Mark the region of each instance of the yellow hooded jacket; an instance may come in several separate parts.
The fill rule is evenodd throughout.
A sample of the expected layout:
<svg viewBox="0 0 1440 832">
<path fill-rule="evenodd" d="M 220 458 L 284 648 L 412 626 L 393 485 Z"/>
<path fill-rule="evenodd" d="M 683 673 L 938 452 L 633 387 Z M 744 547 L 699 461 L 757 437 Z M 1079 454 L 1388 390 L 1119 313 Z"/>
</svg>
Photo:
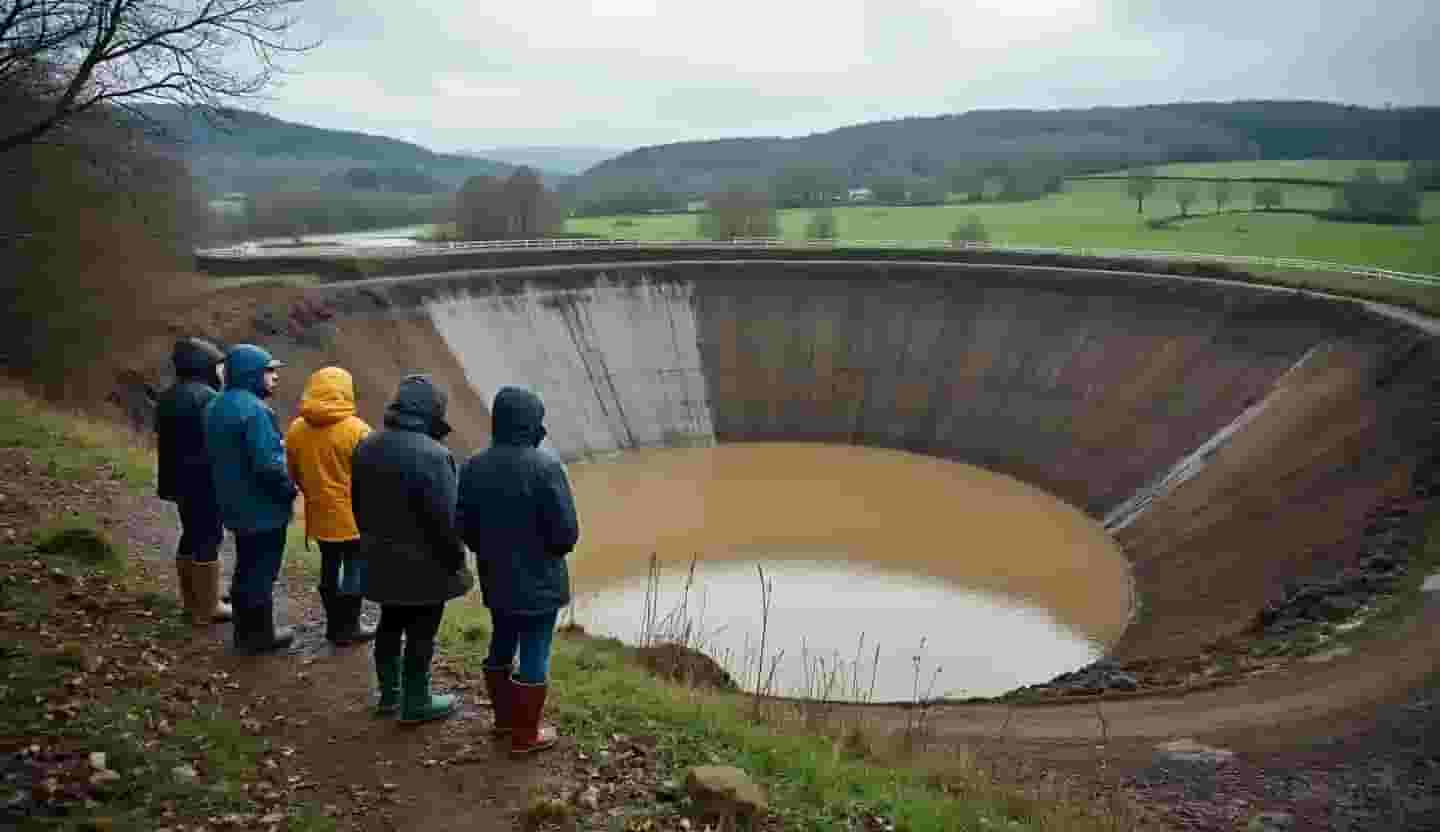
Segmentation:
<svg viewBox="0 0 1440 832">
<path fill-rule="evenodd" d="M 349 371 L 336 367 L 325 367 L 312 374 L 307 382 L 300 406 L 301 415 L 292 422 L 286 434 L 286 454 L 291 477 L 304 495 L 306 536 L 320 541 L 337 542 L 359 539 L 359 534 L 351 504 L 351 460 L 354 449 L 373 429 L 354 414 L 356 410 L 353 379 Z"/>
</svg>

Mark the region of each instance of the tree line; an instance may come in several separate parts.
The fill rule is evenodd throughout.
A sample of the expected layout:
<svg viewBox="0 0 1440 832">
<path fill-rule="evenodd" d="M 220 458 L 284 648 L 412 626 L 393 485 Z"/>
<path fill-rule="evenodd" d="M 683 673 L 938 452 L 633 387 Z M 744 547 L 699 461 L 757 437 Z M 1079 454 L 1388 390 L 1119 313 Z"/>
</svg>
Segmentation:
<svg viewBox="0 0 1440 832">
<path fill-rule="evenodd" d="M 1424 160 L 1408 163 L 1404 177 L 1398 180 L 1382 180 L 1374 166 L 1361 167 L 1347 180 L 1336 187 L 1333 205 L 1329 210 L 1316 212 L 1333 219 L 1389 224 L 1415 224 L 1421 221 L 1425 190 L 1440 187 L 1440 162 Z M 1273 211 L 1283 207 L 1286 192 L 1284 184 L 1277 180 L 1252 179 L 1182 178 L 1157 176 L 1152 169 L 1139 169 L 1124 178 L 1128 195 L 1136 201 L 1136 212 L 1143 215 L 1145 201 L 1156 193 L 1159 181 L 1174 180 L 1181 183 L 1171 192 L 1181 218 L 1189 216 L 1191 209 L 1205 197 L 1201 189 L 1206 182 L 1217 212 L 1222 212 L 1238 194 L 1238 186 L 1252 183 L 1251 196 L 1255 210 Z M 1334 187 L 1328 181 L 1304 182 L 1306 187 Z"/>
<path fill-rule="evenodd" d="M 993 161 L 946 165 L 916 160 L 914 164 L 926 173 L 887 173 L 854 180 L 842 169 L 821 164 L 795 164 L 782 169 L 770 178 L 737 180 L 720 189 L 672 192 L 657 182 L 636 183 L 614 192 L 575 198 L 575 214 L 581 216 L 689 211 L 694 204 L 734 190 L 763 193 L 780 208 L 818 207 L 860 201 L 894 205 L 930 205 L 947 203 L 953 193 L 968 202 L 1032 200 L 1061 191 L 1074 168 L 1056 160 L 1037 160 L 1026 162 Z"/>
<path fill-rule="evenodd" d="M 1426 187 L 1435 187 L 1437 167 L 1434 161 L 1426 164 L 1413 163 L 1407 167 L 1407 174 L 1402 181 L 1383 181 L 1374 167 L 1360 168 L 1337 192 L 1332 216 L 1341 219 L 1380 223 L 1411 224 L 1420 222 L 1423 205 L 1423 194 Z"/>
</svg>

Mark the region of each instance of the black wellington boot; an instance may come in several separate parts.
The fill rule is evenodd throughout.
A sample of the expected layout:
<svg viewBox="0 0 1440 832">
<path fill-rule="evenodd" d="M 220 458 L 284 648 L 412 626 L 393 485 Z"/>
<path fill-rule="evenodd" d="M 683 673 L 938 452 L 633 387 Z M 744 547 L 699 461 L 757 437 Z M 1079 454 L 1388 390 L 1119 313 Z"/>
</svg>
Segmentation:
<svg viewBox="0 0 1440 832">
<path fill-rule="evenodd" d="M 343 616 L 338 604 L 339 598 L 334 590 L 321 587 L 317 591 L 322 604 L 325 618 L 325 640 L 332 642 L 337 642 L 337 635 L 341 630 L 340 624 Z"/>
<path fill-rule="evenodd" d="M 338 645 L 349 645 L 372 641 L 377 633 L 375 627 L 364 624 L 361 618 L 363 599 L 360 595 L 337 595 L 333 601 L 337 613 L 335 635 L 326 637 Z"/>
<path fill-rule="evenodd" d="M 236 627 L 236 647 L 238 651 L 250 654 L 266 653 L 284 649 L 290 646 L 294 638 L 294 630 L 289 627 L 275 627 L 273 601 L 265 604 L 245 609 L 242 614 L 237 610 L 237 626 L 243 618 L 244 626 L 243 641 L 240 635 L 241 627 Z"/>
</svg>

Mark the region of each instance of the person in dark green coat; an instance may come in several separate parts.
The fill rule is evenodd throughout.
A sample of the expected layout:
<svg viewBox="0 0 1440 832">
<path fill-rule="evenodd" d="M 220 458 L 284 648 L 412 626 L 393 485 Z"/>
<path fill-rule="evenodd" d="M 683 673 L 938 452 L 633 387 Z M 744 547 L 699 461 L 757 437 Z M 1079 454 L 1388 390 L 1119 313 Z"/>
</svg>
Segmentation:
<svg viewBox="0 0 1440 832">
<path fill-rule="evenodd" d="M 360 556 L 366 563 L 365 597 L 381 605 L 381 616 L 375 640 L 374 658 L 380 693 L 377 715 L 399 714 L 401 723 L 417 723 L 446 717 L 456 709 L 456 696 L 431 693 L 431 664 L 446 602 L 467 592 L 474 585 L 455 523 L 457 472 L 452 453 L 440 442 L 451 430 L 445 419 L 447 395 L 425 375 L 411 375 L 402 380 L 384 415 L 383 430 L 369 435 L 356 446 L 352 460 L 352 506 L 360 536 Z"/>
<path fill-rule="evenodd" d="M 513 757 L 552 747 L 557 739 L 554 729 L 539 722 L 546 698 L 550 649 L 558 611 L 571 601 L 567 557 L 579 540 L 579 525 L 571 490 L 561 460 L 537 447 L 545 436 L 543 404 L 538 396 L 524 388 L 506 387 L 499 391 L 492 406 L 492 447 L 468 460 L 461 470 L 457 513 L 461 537 L 476 556 L 484 602 L 491 611 L 494 627 L 483 674 L 495 709 L 496 734 L 510 733 Z M 518 652 L 519 666 L 511 672 Z"/>
</svg>

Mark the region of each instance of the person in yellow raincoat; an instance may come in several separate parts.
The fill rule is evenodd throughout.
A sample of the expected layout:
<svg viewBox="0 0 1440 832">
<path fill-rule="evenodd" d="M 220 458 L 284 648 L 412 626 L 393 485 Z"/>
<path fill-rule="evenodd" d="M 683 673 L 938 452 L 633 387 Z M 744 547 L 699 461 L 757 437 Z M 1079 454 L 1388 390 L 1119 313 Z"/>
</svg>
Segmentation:
<svg viewBox="0 0 1440 832">
<path fill-rule="evenodd" d="M 359 549 L 359 533 L 352 507 L 352 455 L 355 448 L 373 429 L 356 415 L 353 376 L 340 367 L 325 367 L 313 373 L 307 382 L 300 405 L 300 415 L 290 425 L 285 438 L 287 460 L 291 476 L 304 497 L 306 538 L 317 540 L 323 558 L 318 592 L 326 613 L 326 639 L 340 645 L 371 641 L 376 630 L 360 621 L 366 566 Z"/>
</svg>

